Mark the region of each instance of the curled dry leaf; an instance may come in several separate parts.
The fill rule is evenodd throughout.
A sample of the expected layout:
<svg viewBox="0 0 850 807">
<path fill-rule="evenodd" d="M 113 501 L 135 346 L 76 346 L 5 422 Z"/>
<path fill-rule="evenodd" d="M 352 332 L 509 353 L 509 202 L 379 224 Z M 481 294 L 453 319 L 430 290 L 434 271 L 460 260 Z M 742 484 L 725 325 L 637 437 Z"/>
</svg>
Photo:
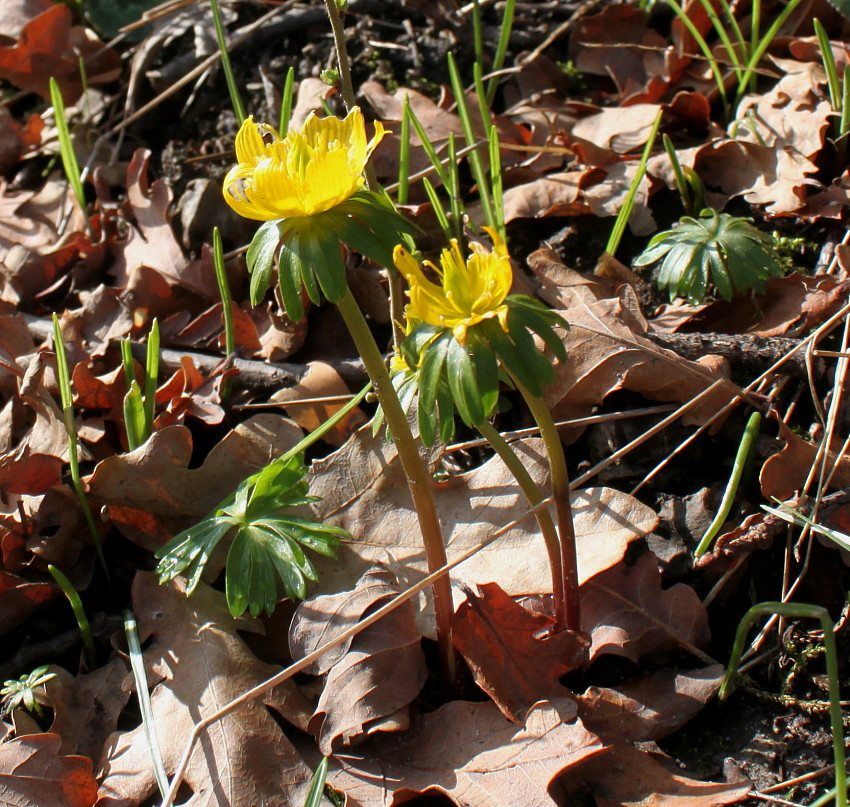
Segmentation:
<svg viewBox="0 0 850 807">
<path fill-rule="evenodd" d="M 553 633 L 554 620 L 542 614 L 529 611 L 506 595 L 497 584 L 479 584 L 480 596 L 467 588 L 467 598 L 456 611 L 452 629 L 453 641 L 470 667 L 477 684 L 492 698 L 502 713 L 515 723 L 523 724 L 529 710 L 540 700 L 561 701 L 570 697 L 570 692 L 558 681 L 559 677 L 581 665 L 587 652 L 588 642 L 585 636 L 568 631 Z M 566 707 L 564 703 L 561 712 L 563 717 Z"/>
<path fill-rule="evenodd" d="M 582 629 L 591 635 L 590 662 L 602 654 L 619 655 L 636 662 L 644 655 L 667 650 L 684 649 L 705 658 L 698 648 L 706 645 L 710 637 L 707 613 L 695 591 L 685 584 L 677 584 L 667 589 L 661 588 L 661 578 L 654 555 L 646 553 L 630 568 L 621 563 L 586 582 L 581 587 Z"/>
<path fill-rule="evenodd" d="M 580 793 L 585 797 L 592 795 L 598 807 L 643 807 L 648 804 L 654 807 L 713 807 L 736 802 L 746 797 L 753 785 L 747 780 L 725 783 L 701 782 L 682 775 L 676 771 L 672 762 L 660 756 L 639 751 L 625 741 L 617 740 L 607 753 L 568 770 L 559 783 L 569 793 Z"/>
<path fill-rule="evenodd" d="M 523 726 L 517 726 L 506 719 L 492 703 L 472 703 L 454 701 L 423 717 L 404 735 L 370 741 L 360 757 L 349 753 L 333 761 L 328 782 L 361 807 L 386 807 L 402 804 L 427 791 L 444 794 L 455 804 L 465 807 L 492 807 L 508 804 L 512 807 L 540 807 L 553 803 L 548 794 L 548 786 L 558 774 L 584 760 L 598 755 L 603 749 L 603 743 L 577 719 L 563 718 L 556 707 L 544 700 L 530 711 Z"/>
<path fill-rule="evenodd" d="M 311 507 L 318 518 L 348 529 L 356 540 L 344 544 L 335 560 L 317 559 L 322 591 L 350 590 L 362 573 L 375 562 L 386 565 L 403 585 L 410 585 L 426 575 L 427 566 L 418 523 L 394 445 L 361 429 L 338 451 L 311 465 L 310 491 L 323 499 Z M 496 456 L 477 469 L 442 482 L 436 498 L 441 522 L 444 526 L 449 560 L 479 545 L 496 530 L 525 515 L 522 522 L 451 572 L 452 578 L 467 585 L 495 582 L 510 596 L 551 593 L 551 577 L 545 545 L 533 517 L 512 475 Z M 576 491 L 571 495 L 577 533 L 579 576 L 583 581 L 620 562 L 629 543 L 651 532 L 658 520 L 653 511 L 630 496 L 606 487 Z M 549 469 L 542 440 L 530 439 L 512 444 L 537 484 L 546 485 Z M 423 634 L 434 635 L 429 593 L 423 593 L 417 618 Z M 436 448 L 431 456 L 432 466 L 438 455 Z"/>
<path fill-rule="evenodd" d="M 579 715 L 589 728 L 603 737 L 615 737 L 632 742 L 663 739 L 679 729 L 694 717 L 716 693 L 725 674 L 723 665 L 712 665 L 705 668 L 687 671 L 664 669 L 630 679 L 613 688 L 590 686 L 578 699 Z"/>
<path fill-rule="evenodd" d="M 411 603 L 404 603 L 380 620 L 325 656 L 313 666 L 312 672 L 328 675 L 309 728 L 318 736 L 321 753 L 329 755 L 341 745 L 347 745 L 378 731 L 396 731 L 408 727 L 407 707 L 417 696 L 427 677 L 427 670 Z M 299 605 L 290 628 L 290 646 L 294 660 L 302 658 L 346 629 L 399 593 L 397 582 L 388 570 L 376 566 L 363 576 L 352 591 L 314 597 Z"/>
<path fill-rule="evenodd" d="M 0 743 L 0 803 L 14 807 L 25 807 L 29 805 L 49 805 L 53 807 L 92 807 L 97 796 L 97 784 L 93 776 L 91 760 L 78 756 L 59 756 L 61 740 L 57 734 L 43 733 L 26 735 Z"/>
<path fill-rule="evenodd" d="M 133 583 L 133 610 L 137 618 L 140 642 L 148 643 L 143 656 L 151 691 L 151 704 L 166 773 L 172 775 L 195 723 L 280 670 L 255 658 L 239 635 L 240 631 L 259 631 L 259 622 L 249 618 L 232 619 L 227 608 L 224 595 L 201 584 L 190 598 L 181 585 L 159 585 L 154 574 L 139 573 Z M 249 804 L 302 805 L 312 773 L 287 739 L 270 710 L 304 729 L 310 706 L 291 681 L 274 688 L 259 699 L 240 706 L 208 728 L 194 750 L 185 779 L 194 793 L 184 807 L 206 807 L 213 804 L 245 805 Z M 101 782 L 97 807 L 138 804 L 149 798 L 156 789 L 148 743 L 143 725 L 134 729 L 113 734 L 106 743 L 98 767 Z"/>
</svg>

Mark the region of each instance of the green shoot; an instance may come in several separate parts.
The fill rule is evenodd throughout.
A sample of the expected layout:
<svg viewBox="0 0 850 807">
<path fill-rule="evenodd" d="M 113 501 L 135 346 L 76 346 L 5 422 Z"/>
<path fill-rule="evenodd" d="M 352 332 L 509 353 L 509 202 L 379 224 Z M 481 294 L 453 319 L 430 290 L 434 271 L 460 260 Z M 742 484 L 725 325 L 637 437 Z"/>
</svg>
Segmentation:
<svg viewBox="0 0 850 807">
<path fill-rule="evenodd" d="M 50 702 L 42 686 L 50 680 L 56 677 L 56 673 L 48 673 L 49 665 L 44 665 L 35 669 L 30 673 L 22 676 L 18 679 L 6 680 L 0 692 L 2 698 L 0 710 L 0 714 L 6 715 L 19 708 L 25 709 L 38 717 L 43 717 L 45 707 L 50 707 Z"/>
<path fill-rule="evenodd" d="M 67 598 L 72 609 L 83 639 L 86 651 L 89 668 L 93 670 L 97 664 L 97 656 L 94 641 L 89 622 L 85 613 L 79 594 L 70 581 L 58 568 L 49 563 L 48 570 Z"/>
<path fill-rule="evenodd" d="M 671 162 L 674 174 L 677 189 L 681 197 L 686 214 L 693 215 L 694 211 L 692 202 L 683 170 L 674 146 L 668 135 L 664 133 L 662 140 L 665 149 Z"/>
<path fill-rule="evenodd" d="M 51 100 L 54 111 L 54 117 L 59 141 L 60 153 L 65 173 L 80 208 L 85 218 L 87 231 L 91 232 L 91 228 L 79 166 L 72 143 L 65 113 L 64 102 L 58 84 L 52 76 L 49 81 Z"/>
<path fill-rule="evenodd" d="M 654 145 L 660 127 L 663 111 L 659 109 L 643 151 L 639 165 L 623 206 L 619 211 L 604 252 L 613 257 L 618 249 L 633 209 L 635 200 L 639 186 L 646 173 L 646 167 Z"/>
<path fill-rule="evenodd" d="M 94 543 L 99 562 L 108 581 L 110 578 L 109 570 L 103 552 L 99 533 L 83 486 L 79 466 L 78 453 L 78 440 L 73 405 L 69 368 L 62 334 L 59 322 L 58 315 L 54 312 L 53 317 L 54 334 L 54 347 L 57 369 L 57 373 L 64 424 L 69 446 L 69 466 L 72 484 Z"/>
<path fill-rule="evenodd" d="M 417 115 L 410 105 L 409 98 L 405 98 L 405 107 L 408 112 L 410 121 L 430 162 L 441 181 L 444 185 L 448 185 L 449 180 L 446 169 L 437 153 Z"/>
<path fill-rule="evenodd" d="M 222 304 L 222 316 L 225 338 L 225 354 L 229 361 L 235 353 L 235 334 L 231 295 L 225 268 L 222 241 L 218 227 L 213 227 L 213 251 L 214 263 L 218 288 Z M 230 390 L 230 379 L 227 379 L 222 386 L 221 397 L 223 401 L 229 400 Z"/>
<path fill-rule="evenodd" d="M 450 205 L 452 218 L 452 227 L 453 237 L 457 239 L 460 244 L 463 240 L 464 208 L 460 193 L 459 169 L 457 155 L 455 138 L 454 133 L 450 133 L 448 141 L 448 154 L 449 158 L 448 169 L 449 184 L 446 188 L 449 194 Z"/>
<path fill-rule="evenodd" d="M 491 126 L 489 136 L 489 153 L 491 190 L 493 199 L 494 215 L 497 226 L 497 230 L 502 237 L 506 238 L 503 186 L 501 167 L 501 161 L 499 137 L 497 127 Z"/>
<path fill-rule="evenodd" d="M 146 345 L 145 383 L 144 394 L 136 380 L 130 340 L 121 340 L 121 351 L 127 389 L 123 404 L 125 428 L 129 450 L 134 450 L 144 443 L 152 434 L 155 409 L 156 389 L 159 367 L 160 342 L 158 321 L 154 318 Z"/>
<path fill-rule="evenodd" d="M 506 0 L 500 35 L 492 68 L 492 72 L 496 73 L 501 70 L 504 64 L 509 44 L 513 23 L 516 0 Z M 493 102 L 498 85 L 498 77 L 494 76 L 489 81 L 486 94 L 488 107 L 491 107 Z"/>
<path fill-rule="evenodd" d="M 400 131 L 400 142 L 397 198 L 399 206 L 407 204 L 409 192 L 410 170 L 410 148 L 411 112 L 409 100 L 409 96 L 405 96 Z"/>
<path fill-rule="evenodd" d="M 329 763 L 329 757 L 323 756 L 312 776 L 309 790 L 303 807 L 318 807 L 322 804 Z"/>
<path fill-rule="evenodd" d="M 451 82 L 464 135 L 467 145 L 475 146 L 478 142 L 474 132 L 471 116 L 457 66 L 453 54 L 448 52 L 448 64 Z M 489 226 L 496 230 L 497 226 L 493 211 L 492 198 L 489 189 L 481 155 L 478 149 L 474 148 L 468 155 L 469 164 L 478 187 L 485 219 Z"/>
<path fill-rule="evenodd" d="M 819 620 L 822 628 L 826 658 L 827 677 L 829 682 L 830 719 L 832 728 L 835 775 L 835 807 L 847 807 L 847 790 L 845 750 L 842 711 L 840 697 L 840 684 L 835 634 L 835 627 L 825 608 L 808 604 L 765 602 L 754 606 L 745 614 L 738 627 L 727 671 L 718 693 L 718 699 L 723 700 L 728 696 L 729 690 L 737 673 L 747 633 L 752 624 L 762 615 L 771 614 L 787 618 L 809 618 Z"/>
<path fill-rule="evenodd" d="M 210 0 L 215 30 L 221 57 L 221 61 L 232 105 L 237 121 L 241 124 L 247 117 L 237 86 L 230 59 L 219 7 L 218 0 Z"/>
<path fill-rule="evenodd" d="M 155 780 L 161 795 L 165 797 L 168 791 L 169 786 L 167 774 L 164 765 L 150 698 L 142 651 L 137 629 L 136 619 L 133 613 L 128 609 L 123 612 L 124 625 L 128 646 L 130 661 L 136 687 L 142 719 L 143 726 L 147 741 Z"/>
<path fill-rule="evenodd" d="M 450 241 L 454 236 L 452 228 L 436 190 L 433 185 L 427 177 L 423 177 L 422 183 L 431 204 L 439 225 L 447 241 Z"/>
<path fill-rule="evenodd" d="M 278 130 L 281 136 L 285 136 L 289 129 L 293 105 L 294 91 L 294 80 L 295 72 L 294 67 L 290 66 L 287 71 L 282 93 L 279 126 Z"/>
<path fill-rule="evenodd" d="M 701 557 L 710 547 L 712 542 L 726 520 L 730 511 L 748 461 L 753 453 L 763 417 L 759 411 L 754 411 L 749 418 L 736 454 L 731 474 L 716 514 L 711 524 L 696 548 L 694 553 L 696 558 Z"/>
<path fill-rule="evenodd" d="M 480 0 L 473 0 L 472 12 L 473 34 L 474 62 L 479 66 L 483 65 L 483 39 L 480 6 Z"/>
<path fill-rule="evenodd" d="M 850 111 L 847 107 L 847 96 L 850 91 L 847 80 L 848 73 L 850 66 L 845 65 L 843 75 L 840 79 L 828 35 L 819 20 L 815 18 L 813 24 L 820 48 L 823 65 L 827 75 L 828 86 L 831 104 L 833 109 L 839 116 L 835 124 L 837 132 L 836 143 L 839 159 L 843 159 L 846 152 L 846 142 L 844 138 L 847 133 L 850 120 Z"/>
</svg>

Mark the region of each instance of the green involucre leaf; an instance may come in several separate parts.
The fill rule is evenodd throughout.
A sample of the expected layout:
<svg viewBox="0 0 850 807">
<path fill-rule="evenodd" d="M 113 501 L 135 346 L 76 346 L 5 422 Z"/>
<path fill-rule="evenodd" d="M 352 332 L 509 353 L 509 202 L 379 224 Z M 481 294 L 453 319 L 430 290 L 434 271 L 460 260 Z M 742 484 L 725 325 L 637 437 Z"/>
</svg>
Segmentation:
<svg viewBox="0 0 850 807">
<path fill-rule="evenodd" d="M 280 241 L 280 221 L 267 221 L 259 228 L 252 239 L 246 254 L 246 261 L 248 270 L 251 275 L 250 290 L 250 297 L 252 305 L 256 306 L 263 298 L 268 288 L 273 267 L 275 253 Z"/>
<path fill-rule="evenodd" d="M 637 268 L 661 263 L 656 272 L 656 282 L 660 289 L 668 291 L 671 299 L 677 296 L 687 297 L 692 304 L 702 303 L 711 285 L 723 299 L 730 299 L 734 294 L 753 290 L 763 292 L 767 278 L 780 275 L 782 271 L 769 236 L 755 228 L 750 220 L 711 210 L 704 210 L 699 218 L 683 217 L 677 227 L 657 234 L 650 240 L 645 251 L 633 262 Z"/>
</svg>

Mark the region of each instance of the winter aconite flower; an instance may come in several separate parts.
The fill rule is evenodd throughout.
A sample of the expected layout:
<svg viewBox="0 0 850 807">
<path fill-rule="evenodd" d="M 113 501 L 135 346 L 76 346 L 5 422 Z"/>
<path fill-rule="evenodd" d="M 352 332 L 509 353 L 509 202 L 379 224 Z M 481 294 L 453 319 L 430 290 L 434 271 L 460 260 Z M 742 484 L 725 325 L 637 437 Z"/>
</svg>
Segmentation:
<svg viewBox="0 0 850 807">
<path fill-rule="evenodd" d="M 538 397 L 544 386 L 555 379 L 551 360 L 540 350 L 532 334 L 537 334 L 559 361 L 566 358 L 565 347 L 553 326 L 566 324 L 562 318 L 538 301 L 523 295 L 509 295 L 513 277 L 509 255 L 503 238 L 495 231 L 486 229 L 493 243 L 492 250 L 477 242 L 470 245 L 471 255 L 465 257 L 457 241 L 442 253 L 439 266 L 428 261 L 421 265 L 402 246 L 395 247 L 394 263 L 409 283 L 409 303 L 406 309 L 408 334 L 400 349 L 409 369 L 406 380 L 418 388 L 419 425 L 424 442 L 432 442 L 435 435 L 434 411 L 438 412 L 438 425 L 442 439 L 449 432 L 455 409 L 467 425 L 478 425 L 493 413 L 498 397 L 501 370 Z M 436 282 L 428 278 L 422 266 L 436 277 Z"/>
<path fill-rule="evenodd" d="M 394 258 L 396 266 L 410 285 L 410 302 L 406 312 L 410 319 L 436 326 L 450 328 L 458 342 L 465 344 L 467 329 L 487 319 L 497 318 L 503 330 L 507 331 L 508 306 L 505 302 L 512 283 L 512 270 L 505 242 L 497 233 L 489 228 L 484 228 L 493 241 L 493 248 L 490 252 L 481 244 L 473 242 L 470 246 L 473 254 L 465 261 L 457 241 L 453 239 L 450 248 L 442 251 L 440 268 L 427 260 L 424 264 L 435 273 L 441 282 L 437 284 L 428 280 L 416 260 L 401 246 L 396 247 Z"/>
<path fill-rule="evenodd" d="M 347 292 L 345 266 L 340 241 L 380 264 L 391 265 L 393 248 L 403 234 L 414 229 L 382 196 L 363 189 L 363 172 L 370 155 L 386 133 L 380 123 L 376 123 L 374 137 L 368 141 L 362 112 L 355 106 L 344 119 L 309 116 L 300 131 L 291 130 L 283 139 L 271 126 L 246 119 L 235 138 L 238 163 L 225 177 L 223 190 L 226 201 L 240 215 L 263 222 L 251 243 L 246 258 L 251 277 L 251 302 L 256 305 L 266 293 L 274 266 L 277 262 L 281 298 L 289 316 L 297 322 L 303 315 L 302 291 L 316 304 L 322 296 L 337 304 Z"/>
<path fill-rule="evenodd" d="M 228 204 L 242 216 L 260 221 L 311 216 L 324 212 L 344 202 L 360 189 L 364 182 L 363 173 L 368 158 L 385 133 L 380 123 L 375 123 L 375 136 L 367 143 L 363 117 L 359 108 L 353 108 L 344 120 L 332 117 L 320 118 L 311 113 L 300 132 L 292 130 L 282 139 L 270 125 L 255 123 L 250 116 L 243 123 L 236 137 L 235 147 L 238 164 L 227 173 L 224 182 L 224 197 Z"/>
</svg>

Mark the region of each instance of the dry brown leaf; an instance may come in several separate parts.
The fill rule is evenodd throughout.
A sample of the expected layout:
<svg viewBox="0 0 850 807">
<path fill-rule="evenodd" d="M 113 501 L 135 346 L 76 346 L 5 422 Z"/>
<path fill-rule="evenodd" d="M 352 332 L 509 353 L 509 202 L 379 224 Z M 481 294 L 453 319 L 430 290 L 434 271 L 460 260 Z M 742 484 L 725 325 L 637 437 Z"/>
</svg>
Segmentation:
<svg viewBox="0 0 850 807">
<path fill-rule="evenodd" d="M 742 196 L 749 204 L 766 206 L 764 211 L 771 216 L 787 215 L 795 212 L 803 206 L 806 194 L 806 188 L 815 184 L 812 177 L 819 170 L 812 161 L 790 146 L 774 147 L 734 140 L 724 140 L 707 144 L 700 149 L 696 162 L 696 171 L 706 184 L 719 186 L 729 197 Z"/>
<path fill-rule="evenodd" d="M 798 435 L 780 418 L 771 413 L 779 426 L 779 438 L 785 442 L 785 446 L 777 453 L 767 459 L 762 467 L 759 478 L 763 496 L 769 501 L 775 498 L 784 501 L 792 498 L 796 492 L 800 492 L 812 467 L 819 449 L 818 445 L 808 442 Z M 850 458 L 844 455 L 836 467 L 830 483 L 830 489 L 844 488 L 850 486 Z M 832 473 L 842 443 L 836 439 L 834 448 L 828 452 L 827 466 Z"/>
<path fill-rule="evenodd" d="M 97 784 L 92 774 L 91 760 L 77 756 L 59 756 L 61 737 L 52 733 L 30 734 L 9 740 L 0 744 L 0 803 L 9 807 L 30 807 L 35 804 L 53 807 L 92 807 L 97 794 Z"/>
<path fill-rule="evenodd" d="M 681 72 L 687 60 L 677 54 L 682 52 L 669 48 L 663 37 L 646 26 L 646 12 L 636 6 L 622 3 L 607 6 L 599 13 L 583 17 L 573 27 L 569 47 L 569 55 L 579 70 L 597 75 L 608 76 L 616 83 L 622 102 L 656 101 L 660 98 L 673 78 Z"/>
<path fill-rule="evenodd" d="M 260 624 L 252 618 L 231 618 L 223 594 L 201 584 L 191 597 L 186 597 L 184 584 L 159 585 L 154 574 L 138 573 L 133 584 L 133 610 L 137 618 L 140 642 L 148 644 L 143 656 L 151 691 L 151 705 L 166 773 L 172 775 L 195 723 L 280 670 L 253 657 L 238 631 L 256 632 Z M 274 688 L 263 697 L 239 707 L 208 727 L 193 753 L 184 779 L 194 792 L 184 807 L 254 804 L 301 805 L 312 773 L 286 738 L 269 709 L 304 729 L 310 705 L 291 681 Z M 98 766 L 99 792 L 98 807 L 138 804 L 151 796 L 156 789 L 144 726 L 110 736 Z M 124 683 L 131 686 L 132 676 Z"/>
<path fill-rule="evenodd" d="M 626 107 L 610 107 L 581 119 L 574 125 L 570 134 L 571 141 L 576 139 L 586 141 L 604 149 L 608 149 L 620 155 L 633 151 L 644 145 L 649 136 L 660 107 L 656 104 L 636 104 Z"/>
<path fill-rule="evenodd" d="M 580 666 L 587 651 L 587 637 L 568 631 L 552 633 L 555 621 L 544 615 L 527 610 L 505 594 L 497 584 L 479 584 L 480 596 L 467 589 L 467 598 L 457 610 L 452 627 L 452 640 L 467 662 L 477 683 L 493 700 L 506 717 L 516 723 L 523 724 L 529 710 L 540 700 L 560 701 L 571 695 L 559 681 L 559 677 Z"/>
<path fill-rule="evenodd" d="M 570 324 L 570 329 L 563 337 L 569 360 L 556 366 L 556 380 L 543 394 L 557 420 L 586 416 L 613 391 L 624 389 L 639 393 L 650 400 L 687 403 L 719 379 L 729 377 L 727 361 L 715 356 L 706 356 L 697 361 L 685 360 L 671 351 L 659 347 L 641 335 L 647 328 L 632 289 L 622 285 L 619 297 L 609 298 L 560 311 Z M 736 388 L 731 382 L 720 386 L 683 416 L 684 424 L 700 424 L 712 417 L 734 397 Z"/>
<path fill-rule="evenodd" d="M 109 662 L 90 673 L 73 676 L 63 668 L 51 666 L 50 671 L 55 677 L 46 683 L 45 687 L 54 715 L 51 731 L 61 738 L 61 753 L 82 755 L 92 760 L 98 760 L 108 736 L 116 730 L 119 716 L 131 694 L 121 687 L 127 673 L 127 665 L 121 657 L 115 656 Z"/>
<path fill-rule="evenodd" d="M 454 701 L 421 718 L 410 731 L 398 738 L 387 737 L 368 743 L 362 755 L 347 754 L 332 761 L 329 784 L 345 793 L 350 804 L 363 807 L 394 807 L 428 791 L 444 794 L 455 804 L 466 807 L 540 807 L 552 803 L 547 791 L 550 782 L 561 772 L 603 751 L 603 744 L 576 719 L 561 717 L 558 708 L 547 702 L 538 703 L 529 713 L 524 726 L 517 726 L 506 719 L 493 704 Z"/>
<path fill-rule="evenodd" d="M 672 761 L 664 765 L 659 756 L 642 752 L 623 741 L 616 741 L 608 753 L 588 761 L 569 770 L 559 781 L 568 793 L 576 792 L 585 797 L 592 795 L 598 807 L 717 807 L 738 801 L 746 797 L 752 786 L 748 780 L 725 783 L 701 782 L 684 776 L 674 771 Z"/>
<path fill-rule="evenodd" d="M 200 468 L 189 469 L 192 452 L 191 432 L 183 426 L 174 426 L 155 432 L 147 442 L 132 452 L 107 458 L 98 464 L 89 480 L 89 496 L 92 502 L 107 507 L 103 517 L 111 519 L 129 539 L 152 551 L 173 535 L 205 516 L 245 478 L 293 446 L 303 435 L 296 425 L 279 415 L 264 414 L 253 417 L 233 430 L 215 445 Z"/>
<path fill-rule="evenodd" d="M 665 669 L 632 678 L 612 688 L 590 686 L 578 699 L 580 717 L 591 730 L 604 737 L 616 737 L 632 742 L 663 739 L 679 729 L 693 718 L 716 693 L 725 674 L 723 665 L 712 665 L 705 668 L 689 671 Z"/>
<path fill-rule="evenodd" d="M 341 746 L 358 742 L 365 736 L 379 732 L 404 730 L 409 726 L 408 706 L 417 696 L 428 675 L 412 607 L 405 603 L 321 659 L 310 671 L 328 676 L 309 727 L 317 737 L 322 754 L 330 755 Z M 314 597 L 299 605 L 290 627 L 290 646 L 294 660 L 300 659 L 356 623 L 399 593 L 397 582 L 386 568 L 374 567 L 363 576 L 352 591 Z"/>
<path fill-rule="evenodd" d="M 582 187 L 587 178 L 595 173 L 596 169 L 585 169 L 560 173 L 553 173 L 527 183 L 510 188 L 504 192 L 504 213 L 506 223 L 518 218 L 535 218 L 549 216 L 559 216 L 582 215 L 590 212 L 590 208 L 582 193 Z"/>
<path fill-rule="evenodd" d="M 765 294 L 759 295 L 738 295 L 730 301 L 718 300 L 700 309 L 679 331 L 704 331 L 724 333 L 746 333 L 764 337 L 775 336 L 803 336 L 846 305 L 850 282 L 850 249 L 840 244 L 837 249 L 840 270 L 837 274 L 811 276 L 794 273 L 785 277 L 772 278 L 766 282 Z"/>
<path fill-rule="evenodd" d="M 0 636 L 18 626 L 32 613 L 59 593 L 59 589 L 51 582 L 34 582 L 14 574 L 0 570 Z"/>
<path fill-rule="evenodd" d="M 318 399 L 350 394 L 348 387 L 336 369 L 325 361 L 307 362 L 306 373 L 296 385 L 279 390 L 271 395 L 270 400 L 282 402 L 288 415 L 306 431 L 312 432 L 346 405 L 347 401 L 333 401 L 299 404 L 286 402 L 302 399 Z M 358 406 L 324 435 L 323 439 L 332 445 L 341 446 L 357 428 L 365 422 L 367 416 Z"/>
<path fill-rule="evenodd" d="M 361 574 L 375 562 L 387 566 L 403 585 L 409 585 L 425 576 L 427 567 L 418 524 L 394 446 L 362 429 L 334 454 L 313 463 L 309 476 L 311 493 L 323 499 L 312 507 L 319 519 L 343 526 L 351 532 L 355 540 L 344 543 L 335 560 L 317 559 L 321 591 L 350 590 Z M 445 533 L 449 560 L 481 543 L 492 532 L 527 512 L 527 505 L 509 471 L 496 456 L 480 467 L 438 485 L 436 502 Z M 585 580 L 621 561 L 629 543 L 649 533 L 658 521 L 654 512 L 630 496 L 608 488 L 592 488 L 572 493 L 578 548 L 579 578 Z M 551 593 L 551 578 L 545 545 L 533 516 L 529 517 L 454 570 L 451 577 L 468 585 L 495 582 L 510 595 Z M 538 485 L 545 485 L 549 469 L 542 440 L 530 439 L 512 444 Z M 434 633 L 428 594 L 420 601 L 419 628 L 427 635 Z"/>
<path fill-rule="evenodd" d="M 639 170 L 639 164 L 636 160 L 613 162 L 602 167 L 587 184 L 584 196 L 593 214 L 599 217 L 610 217 L 618 215 L 624 204 Z M 634 235 L 647 235 L 659 229 L 648 206 L 648 201 L 650 190 L 650 177 L 644 176 L 640 181 L 634 200 L 634 206 L 629 219 L 629 226 Z"/>
<path fill-rule="evenodd" d="M 61 4 L 53 4 L 44 10 L 29 6 L 35 15 L 24 23 L 14 45 L 0 45 L 0 77 L 23 89 L 33 91 L 49 99 L 49 77 L 57 79 L 67 106 L 73 103 L 83 91 L 78 58 L 86 59 L 86 78 L 89 84 L 99 84 L 115 80 L 120 72 L 119 56 L 115 51 L 105 47 L 91 30 L 72 24 L 73 14 L 70 8 Z"/>
<path fill-rule="evenodd" d="M 584 583 L 581 588 L 581 628 L 591 636 L 590 662 L 601 654 L 619 655 L 636 662 L 644 655 L 690 645 L 696 647 L 704 646 L 709 640 L 707 612 L 693 589 L 683 583 L 662 590 L 662 583 L 655 556 L 647 552 L 630 568 L 622 563 Z"/>
<path fill-rule="evenodd" d="M 825 134 L 829 126 L 833 112 L 830 102 L 817 88 L 826 83 L 826 72 L 820 63 L 780 59 L 773 57 L 772 62 L 786 73 L 768 92 L 762 95 L 751 94 L 746 96 L 737 110 L 737 127 L 735 136 L 737 140 L 758 143 L 777 149 L 792 148 L 806 158 L 814 159 L 823 147 Z"/>
</svg>

